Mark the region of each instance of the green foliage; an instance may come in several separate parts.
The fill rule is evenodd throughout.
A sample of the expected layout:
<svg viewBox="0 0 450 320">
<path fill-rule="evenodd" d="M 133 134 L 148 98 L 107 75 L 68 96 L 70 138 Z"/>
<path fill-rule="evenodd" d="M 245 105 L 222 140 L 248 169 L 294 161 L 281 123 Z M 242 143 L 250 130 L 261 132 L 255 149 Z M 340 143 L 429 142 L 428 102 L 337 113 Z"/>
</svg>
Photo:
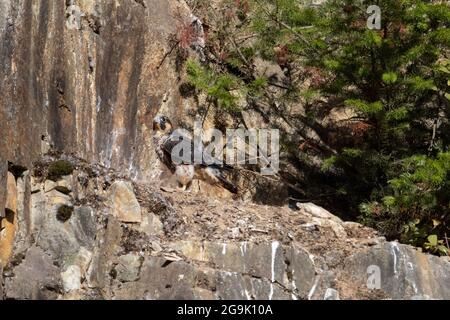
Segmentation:
<svg viewBox="0 0 450 320">
<path fill-rule="evenodd" d="M 335 155 L 324 160 L 323 164 L 322 162 L 321 171 L 323 172 L 327 172 L 331 170 L 335 165 L 337 161 L 337 157 Z"/>
<path fill-rule="evenodd" d="M 433 253 L 436 253 L 440 255 L 448 255 L 449 251 L 449 250 L 444 244 L 444 240 L 438 240 L 438 239 L 437 235 L 433 234 L 427 237 L 428 241 L 424 243 L 424 248 L 428 250 Z"/>
<path fill-rule="evenodd" d="M 345 101 L 346 105 L 354 108 L 359 111 L 368 116 L 379 114 L 383 109 L 383 104 L 379 101 L 369 103 L 362 100 L 356 99 L 350 99 Z"/>
<path fill-rule="evenodd" d="M 229 111 L 234 111 L 238 110 L 237 100 L 238 98 L 237 94 L 232 92 L 237 86 L 236 81 L 230 74 L 219 74 L 210 69 L 201 66 L 193 60 L 188 60 L 186 65 L 189 83 L 199 90 L 203 91 L 221 107 Z"/>
<path fill-rule="evenodd" d="M 347 107 L 351 107 L 371 128 L 364 133 L 364 141 L 354 145 L 342 146 L 337 155 L 327 159 L 322 166 L 322 171 L 343 173 L 343 187 L 351 197 L 350 201 L 362 203 L 359 207 L 362 221 L 376 227 L 390 237 L 421 246 L 434 253 L 445 255 L 450 222 L 449 147 L 448 105 L 450 64 L 448 58 L 449 42 L 450 6 L 430 1 L 408 0 L 401 1 L 391 0 L 380 2 L 382 17 L 382 30 L 368 30 L 365 24 L 367 18 L 364 8 L 359 1 L 341 0 L 331 0 L 319 8 L 312 29 L 301 33 L 302 41 L 291 35 L 290 41 L 298 42 L 295 46 L 298 54 L 302 56 L 302 63 L 321 70 L 334 80 L 323 84 L 320 89 L 324 96 L 343 99 Z"/>
<path fill-rule="evenodd" d="M 58 181 L 62 176 L 71 174 L 73 172 L 74 168 L 72 164 L 68 161 L 64 160 L 58 160 L 52 163 L 51 163 L 49 167 L 48 168 L 47 178 L 53 181 Z"/>
<path fill-rule="evenodd" d="M 295 134 L 287 135 L 286 152 L 294 164 L 306 162 L 296 143 L 298 135 L 305 137 L 305 131 L 317 129 L 316 106 L 323 105 L 328 101 L 341 101 L 340 107 L 352 108 L 357 119 L 349 129 L 349 137 L 342 137 L 333 152 L 324 153 L 320 174 L 337 197 L 330 202 L 343 202 L 346 212 L 379 229 L 389 237 L 420 246 L 436 254 L 444 254 L 450 222 L 449 184 L 450 114 L 450 62 L 449 58 L 450 34 L 450 7 L 444 2 L 421 0 L 390 0 L 378 1 L 382 15 L 382 30 L 369 30 L 366 24 L 368 3 L 356 0 L 330 0 L 319 6 L 309 6 L 307 1 L 289 0 L 221 0 L 226 16 L 216 14 L 213 8 L 208 19 L 213 25 L 208 36 L 209 62 L 201 65 L 191 60 L 186 64 L 190 84 L 204 93 L 221 108 L 231 113 L 255 106 L 269 120 L 268 113 L 278 116 Z M 265 76 L 257 66 L 278 66 L 283 75 Z M 305 116 L 290 112 L 292 105 L 304 104 Z"/>
<path fill-rule="evenodd" d="M 402 160 L 396 177 L 388 181 L 388 187 L 383 191 L 387 194 L 382 198 L 382 203 L 375 202 L 367 203 L 362 206 L 362 210 L 365 214 L 366 222 L 372 225 L 377 226 L 387 234 L 399 234 L 403 241 L 416 245 L 420 245 L 434 253 L 446 253 L 442 246 L 449 230 L 449 224 L 448 217 L 450 213 L 450 152 L 440 153 L 433 158 L 422 155 L 413 156 Z M 436 237 L 440 237 L 439 242 Z"/>
<path fill-rule="evenodd" d="M 382 79 L 385 84 L 394 84 L 397 80 L 398 79 L 397 75 L 393 72 L 387 72 L 389 73 L 385 73 L 382 75 Z"/>
<path fill-rule="evenodd" d="M 249 84 L 248 89 L 249 94 L 254 98 L 256 98 L 260 97 L 263 93 L 264 88 L 266 88 L 267 84 L 267 79 L 263 77 L 259 77 L 254 80 Z"/>
</svg>

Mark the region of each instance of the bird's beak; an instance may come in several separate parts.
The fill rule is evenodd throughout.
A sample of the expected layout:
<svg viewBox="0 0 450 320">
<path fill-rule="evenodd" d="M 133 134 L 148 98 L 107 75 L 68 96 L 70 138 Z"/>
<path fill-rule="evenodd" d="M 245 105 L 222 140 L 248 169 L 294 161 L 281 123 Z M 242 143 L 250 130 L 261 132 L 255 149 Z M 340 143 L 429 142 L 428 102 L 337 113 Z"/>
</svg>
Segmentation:
<svg viewBox="0 0 450 320">
<path fill-rule="evenodd" d="M 153 130 L 158 130 L 156 129 L 161 128 L 160 117 L 158 116 L 154 118 L 153 121 Z"/>
</svg>

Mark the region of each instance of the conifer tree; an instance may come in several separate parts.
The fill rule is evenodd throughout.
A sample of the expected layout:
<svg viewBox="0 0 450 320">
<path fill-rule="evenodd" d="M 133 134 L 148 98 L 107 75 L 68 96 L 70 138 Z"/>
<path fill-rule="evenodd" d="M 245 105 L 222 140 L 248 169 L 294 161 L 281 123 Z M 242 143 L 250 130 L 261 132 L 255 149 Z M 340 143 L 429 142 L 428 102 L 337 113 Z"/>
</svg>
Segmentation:
<svg viewBox="0 0 450 320">
<path fill-rule="evenodd" d="M 450 233 L 450 56 L 450 7 L 446 1 L 414 0 L 328 0 L 319 5 L 297 0 L 224 0 L 223 5 L 225 15 L 214 15 L 208 20 L 216 24 L 209 36 L 209 63 L 205 66 L 189 60 L 188 71 L 191 83 L 225 109 L 236 115 L 244 108 L 265 104 L 269 106 L 268 113 L 275 111 L 301 135 L 303 126 L 315 126 L 314 112 L 301 118 L 290 117 L 282 107 L 300 101 L 311 109 L 326 102 L 351 109 L 359 126 L 359 138 L 342 142 L 335 151 L 323 156 L 322 172 L 339 195 L 335 200 L 345 199 L 349 211 L 358 212 L 362 221 L 379 229 L 390 238 L 398 238 L 441 254 L 448 252 L 448 237 Z M 285 75 L 285 80 L 281 83 L 258 76 L 253 62 L 257 59 L 279 65 Z M 369 24 L 372 13 L 367 7 L 376 5 L 382 15 L 379 27 Z M 292 157 L 301 160 L 296 149 L 284 148 Z M 240 105 L 238 97 L 246 96 L 246 105 Z M 241 42 L 250 33 L 250 40 Z M 279 89 L 275 94 L 272 86 Z"/>
</svg>

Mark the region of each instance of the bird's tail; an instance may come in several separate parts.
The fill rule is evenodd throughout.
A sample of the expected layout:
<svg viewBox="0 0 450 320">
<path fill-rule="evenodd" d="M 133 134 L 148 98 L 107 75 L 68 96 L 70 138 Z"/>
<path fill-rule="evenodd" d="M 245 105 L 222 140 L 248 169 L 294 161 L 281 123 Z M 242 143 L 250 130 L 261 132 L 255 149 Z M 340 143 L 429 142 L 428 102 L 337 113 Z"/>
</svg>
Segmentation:
<svg viewBox="0 0 450 320">
<path fill-rule="evenodd" d="M 212 165 L 206 168 L 207 178 L 207 179 L 211 181 L 212 183 L 217 184 L 223 187 L 229 191 L 234 194 L 238 194 L 238 188 L 231 182 L 225 177 L 222 171 L 224 168 Z"/>
<path fill-rule="evenodd" d="M 219 181 L 222 186 L 229 191 L 234 194 L 236 194 L 238 193 L 238 189 L 234 184 L 229 181 L 224 177 L 221 174 L 218 178 Z"/>
</svg>

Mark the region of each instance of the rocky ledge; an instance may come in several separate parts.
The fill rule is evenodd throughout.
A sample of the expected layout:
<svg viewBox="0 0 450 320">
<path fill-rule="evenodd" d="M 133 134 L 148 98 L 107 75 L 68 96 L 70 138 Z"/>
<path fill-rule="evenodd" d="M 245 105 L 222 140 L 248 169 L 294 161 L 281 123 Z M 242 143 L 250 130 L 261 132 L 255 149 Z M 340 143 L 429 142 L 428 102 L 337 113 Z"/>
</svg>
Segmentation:
<svg viewBox="0 0 450 320">
<path fill-rule="evenodd" d="M 137 183 L 97 165 L 90 165 L 78 159 L 67 158 L 55 166 L 55 158 L 46 158 L 29 171 L 13 170 L 8 175 L 7 188 L 6 217 L 1 220 L 0 257 L 0 298 L 9 299 L 450 299 L 450 263 L 448 259 L 424 254 L 415 248 L 395 242 L 388 242 L 373 230 L 353 222 L 345 222 L 322 208 L 310 203 L 298 203 L 295 208 L 265 206 L 247 202 L 216 199 L 193 193 L 163 192 L 156 182 Z"/>
</svg>

